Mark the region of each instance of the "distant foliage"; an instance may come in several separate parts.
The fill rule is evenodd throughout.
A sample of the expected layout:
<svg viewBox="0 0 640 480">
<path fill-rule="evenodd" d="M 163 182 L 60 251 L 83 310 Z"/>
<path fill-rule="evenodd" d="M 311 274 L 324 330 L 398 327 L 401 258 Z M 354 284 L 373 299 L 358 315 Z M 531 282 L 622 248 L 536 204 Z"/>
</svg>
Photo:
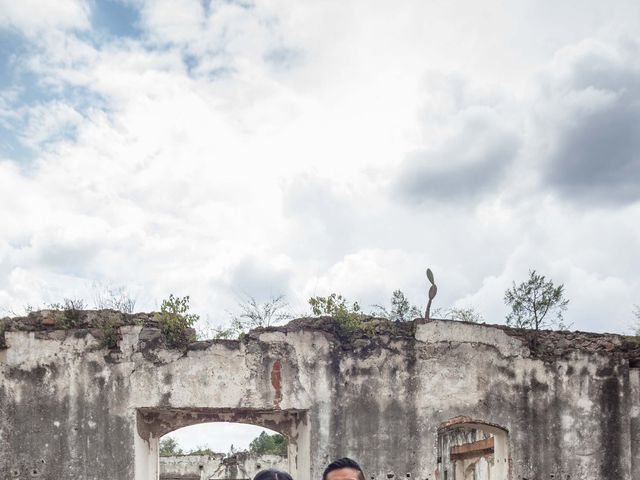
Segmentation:
<svg viewBox="0 0 640 480">
<path fill-rule="evenodd" d="M 189 313 L 190 296 L 178 297 L 170 294 L 168 299 L 163 300 L 160 311 L 155 314 L 155 319 L 159 322 L 161 332 L 167 346 L 171 348 L 184 348 L 196 339 L 191 327 L 198 321 L 199 315 Z"/>
<path fill-rule="evenodd" d="M 263 430 L 260 435 L 252 440 L 247 451 L 254 454 L 265 454 L 286 455 L 288 450 L 288 442 L 287 437 L 278 433 L 270 434 Z M 197 455 L 203 455 L 212 456 L 216 454 L 211 448 L 205 445 L 198 446 L 194 449 L 187 451 L 183 450 L 175 439 L 169 437 L 161 438 L 160 445 L 160 456 Z M 226 455 L 228 457 L 244 452 L 242 450 L 237 450 L 232 443 Z"/>
<path fill-rule="evenodd" d="M 634 333 L 635 335 L 640 337 L 640 305 L 635 305 L 635 307 L 633 313 L 635 317 L 635 323 L 633 326 Z"/>
<path fill-rule="evenodd" d="M 176 440 L 170 437 L 167 437 L 160 440 L 160 450 L 159 452 L 160 456 L 170 456 L 183 455 L 184 453 L 182 449 L 179 446 Z"/>
<path fill-rule="evenodd" d="M 319 297 L 321 296 L 311 297 L 308 301 L 312 309 L 312 314 L 316 316 L 329 316 L 335 319 L 340 326 L 342 331 L 347 333 L 366 329 L 365 317 L 358 302 L 349 303 L 341 294 L 332 293 L 327 297 Z"/>
<path fill-rule="evenodd" d="M 249 444 L 249 452 L 253 454 L 264 454 L 287 455 L 288 442 L 287 439 L 284 435 L 277 433 L 271 435 L 264 431 Z"/>
<path fill-rule="evenodd" d="M 530 270 L 528 280 L 516 286 L 514 281 L 512 288 L 505 291 L 504 302 L 511 308 L 511 312 L 506 316 L 507 324 L 518 328 L 529 328 L 537 330 L 551 327 L 562 330 L 568 328 L 563 319 L 563 312 L 566 311 L 569 300 L 564 298 L 564 286 L 560 285 L 556 287 L 551 280 L 547 281 L 544 275 L 539 274 L 534 270 Z"/>
<path fill-rule="evenodd" d="M 205 446 L 199 446 L 194 449 L 189 451 L 187 455 L 203 455 L 212 456 L 216 453 L 210 448 Z"/>
<path fill-rule="evenodd" d="M 390 302 L 390 309 L 380 305 L 373 305 L 374 309 L 373 315 L 399 322 L 409 321 L 422 316 L 420 309 L 416 306 L 412 306 L 402 291 L 398 289 L 393 292 Z"/>
</svg>

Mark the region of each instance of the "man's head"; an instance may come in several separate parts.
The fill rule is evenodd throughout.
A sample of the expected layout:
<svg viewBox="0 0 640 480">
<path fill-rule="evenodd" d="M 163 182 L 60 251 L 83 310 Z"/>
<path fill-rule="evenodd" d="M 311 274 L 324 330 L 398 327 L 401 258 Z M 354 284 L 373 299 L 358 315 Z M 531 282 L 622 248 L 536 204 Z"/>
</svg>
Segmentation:
<svg viewBox="0 0 640 480">
<path fill-rule="evenodd" d="M 350 458 L 344 457 L 329 464 L 324 471 L 322 480 L 365 480 L 364 474 L 359 464 Z"/>
</svg>

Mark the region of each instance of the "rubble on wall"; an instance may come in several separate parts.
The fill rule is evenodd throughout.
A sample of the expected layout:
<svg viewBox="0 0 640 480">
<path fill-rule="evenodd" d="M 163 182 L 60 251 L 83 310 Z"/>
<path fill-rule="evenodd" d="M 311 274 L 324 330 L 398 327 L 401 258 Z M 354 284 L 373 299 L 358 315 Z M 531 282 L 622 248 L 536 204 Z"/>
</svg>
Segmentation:
<svg viewBox="0 0 640 480">
<path fill-rule="evenodd" d="M 627 358 L 632 362 L 640 362 L 640 338 L 631 336 L 613 334 L 576 331 L 565 331 L 543 330 L 537 332 L 534 330 L 510 328 L 502 325 L 493 325 L 494 327 L 502 329 L 506 334 L 520 339 L 528 344 L 534 357 L 545 359 L 562 358 L 567 356 L 571 353 L 577 351 L 589 353 L 596 353 Z"/>
<path fill-rule="evenodd" d="M 329 460 L 351 454 L 365 465 L 368 478 L 418 478 L 422 480 L 442 480 L 438 450 L 440 426 L 464 417 L 490 431 L 494 427 L 506 432 L 505 442 L 494 436 L 494 454 L 513 471 L 513 478 L 614 478 L 640 480 L 634 472 L 640 472 L 640 370 L 635 367 L 640 350 L 633 338 L 608 334 L 519 330 L 506 327 L 438 320 L 397 323 L 367 318 L 363 330 L 344 331 L 338 321 L 330 318 L 297 319 L 284 326 L 254 330 L 239 340 L 212 340 L 190 343 L 186 349 L 167 349 L 152 314 L 127 315 L 112 311 L 48 311 L 5 320 L 7 345 L 0 353 L 0 478 L 81 478 L 87 480 L 149 480 L 157 477 L 158 443 L 162 435 L 184 426 L 213 421 L 236 421 L 270 428 L 289 436 L 290 468 L 298 480 L 318 479 Z M 119 325 L 116 345 L 110 349 L 99 340 L 105 325 Z"/>
<path fill-rule="evenodd" d="M 481 324 L 490 327 L 497 328 L 527 345 L 533 357 L 548 360 L 559 358 L 565 358 L 573 352 L 595 353 L 629 359 L 631 366 L 640 367 L 640 338 L 616 334 L 575 331 L 534 330 L 510 327 L 496 324 Z M 6 347 L 3 340 L 4 330 L 46 332 L 62 329 L 77 330 L 89 330 L 92 335 L 99 339 L 105 334 L 100 327 L 107 321 L 114 322 L 115 326 L 139 325 L 144 327 L 141 340 L 149 342 L 149 346 L 157 346 L 161 343 L 158 331 L 159 325 L 153 313 L 128 314 L 112 310 L 91 310 L 70 312 L 63 310 L 42 310 L 30 313 L 26 316 L 0 319 L 0 348 Z M 367 330 L 344 333 L 338 322 L 329 317 L 305 317 L 290 321 L 287 325 L 264 328 L 258 328 L 249 333 L 249 337 L 258 335 L 265 331 L 289 332 L 303 330 L 318 330 L 333 334 L 342 340 L 345 347 L 350 345 L 358 347 L 367 346 L 370 342 L 377 343 L 393 338 L 414 338 L 416 324 L 443 320 L 428 320 L 418 319 L 406 322 L 395 322 L 370 316 L 366 321 Z M 193 342 L 188 348 L 195 350 L 207 348 L 207 341 Z"/>
<path fill-rule="evenodd" d="M 58 310 L 46 309 L 32 312 L 25 316 L 11 318 L 7 317 L 2 319 L 6 326 L 6 330 L 23 331 L 43 331 L 59 329 L 97 329 L 104 321 L 111 321 L 120 326 L 129 325 L 141 325 L 149 327 L 158 327 L 158 323 L 154 318 L 154 313 L 140 313 L 130 314 L 112 310 Z"/>
</svg>

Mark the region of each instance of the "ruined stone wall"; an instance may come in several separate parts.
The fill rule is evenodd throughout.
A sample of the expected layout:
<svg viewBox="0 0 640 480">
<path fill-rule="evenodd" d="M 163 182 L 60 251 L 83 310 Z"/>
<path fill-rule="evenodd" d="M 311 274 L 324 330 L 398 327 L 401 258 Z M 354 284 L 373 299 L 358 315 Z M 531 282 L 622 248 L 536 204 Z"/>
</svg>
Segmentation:
<svg viewBox="0 0 640 480">
<path fill-rule="evenodd" d="M 240 453 L 230 456 L 220 453 L 210 455 L 185 455 L 160 457 L 160 480 L 180 480 L 190 478 L 195 478 L 205 480 L 251 480 L 259 470 L 274 468 L 287 471 L 288 467 L 288 461 L 286 456 L 269 454 L 259 455 Z"/>
<path fill-rule="evenodd" d="M 298 480 L 318 479 L 326 463 L 345 454 L 361 461 L 368 479 L 416 478 L 432 480 L 441 478 L 438 447 L 438 427 L 459 416 L 499 426 L 508 432 L 508 453 L 511 479 L 639 479 L 640 385 L 638 345 L 621 337 L 590 334 L 544 334 L 534 339 L 529 333 L 491 326 L 442 321 L 380 326 L 372 338 L 362 334 L 341 335 L 333 322 L 296 321 L 286 327 L 252 332 L 241 341 L 224 340 L 193 343 L 186 352 L 164 349 L 155 324 L 143 316 L 120 328 L 122 336 L 115 351 L 101 347 L 102 331 L 94 326 L 100 314 L 86 312 L 79 329 L 57 330 L 45 313 L 11 321 L 5 334 L 7 348 L 0 351 L 0 478 L 149 480 L 157 477 L 158 438 L 175 428 L 205 421 L 242 421 L 271 428 L 289 436 L 289 468 Z"/>
<path fill-rule="evenodd" d="M 160 472 L 158 480 L 208 480 L 213 473 L 219 468 L 225 456 L 224 454 L 215 454 L 213 455 L 187 455 L 165 456 L 160 456 L 159 468 Z"/>
</svg>

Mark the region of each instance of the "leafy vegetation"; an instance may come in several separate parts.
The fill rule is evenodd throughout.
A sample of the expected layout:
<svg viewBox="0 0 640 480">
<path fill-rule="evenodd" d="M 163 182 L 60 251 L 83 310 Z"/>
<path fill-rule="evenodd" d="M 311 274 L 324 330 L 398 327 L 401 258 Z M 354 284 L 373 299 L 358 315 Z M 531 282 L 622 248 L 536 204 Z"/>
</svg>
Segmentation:
<svg viewBox="0 0 640 480">
<path fill-rule="evenodd" d="M 329 316 L 335 319 L 344 333 L 366 330 L 365 316 L 362 312 L 358 302 L 349 303 L 342 295 L 333 293 L 326 297 L 315 296 L 310 298 L 308 301 L 312 309 L 312 314 L 316 316 Z"/>
<path fill-rule="evenodd" d="M 513 282 L 513 287 L 505 292 L 504 301 L 511 308 L 511 312 L 506 317 L 507 325 L 519 328 L 531 328 L 537 330 L 552 327 L 562 330 L 568 328 L 564 322 L 562 314 L 567 308 L 569 300 L 564 298 L 564 286 L 560 285 L 556 287 L 551 280 L 546 280 L 544 275 L 537 274 L 535 270 L 530 270 L 528 280 L 516 286 Z"/>
<path fill-rule="evenodd" d="M 112 349 L 116 348 L 119 340 L 121 339 L 121 335 L 119 327 L 123 324 L 122 320 L 116 315 L 108 315 L 99 319 L 98 326 L 102 332 L 103 336 L 100 342 L 100 346 L 103 348 Z"/>
<path fill-rule="evenodd" d="M 249 452 L 255 454 L 266 454 L 285 455 L 287 454 L 288 442 L 286 437 L 280 433 L 269 434 L 264 430 L 258 437 L 251 441 L 249 445 Z"/>
<path fill-rule="evenodd" d="M 372 305 L 376 310 L 372 313 L 375 315 L 390 320 L 399 322 L 412 320 L 422 316 L 421 312 L 419 308 L 411 305 L 409 301 L 401 290 L 395 290 L 392 294 L 390 302 L 391 305 L 389 309 L 380 305 Z"/>
<path fill-rule="evenodd" d="M 160 311 L 155 314 L 155 318 L 159 323 L 161 332 L 166 344 L 170 348 L 184 348 L 196 339 L 192 327 L 200 319 L 198 315 L 189 313 L 189 296 L 179 297 L 170 294 L 168 299 L 163 300 Z"/>
<path fill-rule="evenodd" d="M 84 300 L 77 298 L 64 298 L 63 303 L 53 303 L 48 305 L 49 309 L 57 312 L 61 312 L 63 314 L 56 317 L 58 327 L 65 329 L 73 328 L 77 327 L 80 321 L 81 313 L 86 307 Z"/>
<path fill-rule="evenodd" d="M 210 448 L 205 446 L 199 446 L 194 449 L 188 452 L 189 455 L 203 455 L 212 456 L 216 453 Z"/>
<path fill-rule="evenodd" d="M 635 322 L 633 326 L 632 326 L 635 336 L 640 337 L 640 305 L 635 305 L 635 307 L 633 313 L 635 317 Z"/>
<path fill-rule="evenodd" d="M 166 437 L 161 439 L 160 444 L 160 448 L 159 452 L 160 456 L 170 456 L 183 455 L 184 453 L 182 449 L 178 445 L 177 441 L 170 437 Z"/>
<path fill-rule="evenodd" d="M 250 443 L 247 451 L 253 454 L 260 455 L 264 454 L 287 455 L 288 447 L 288 440 L 286 436 L 278 433 L 270 434 L 263 430 L 259 436 L 253 439 Z M 204 445 L 188 451 L 185 451 L 181 448 L 176 440 L 170 437 L 161 438 L 160 445 L 160 456 L 197 455 L 205 455 L 212 456 L 217 453 L 210 448 Z M 230 457 L 244 451 L 236 449 L 232 443 L 226 456 Z"/>
</svg>

